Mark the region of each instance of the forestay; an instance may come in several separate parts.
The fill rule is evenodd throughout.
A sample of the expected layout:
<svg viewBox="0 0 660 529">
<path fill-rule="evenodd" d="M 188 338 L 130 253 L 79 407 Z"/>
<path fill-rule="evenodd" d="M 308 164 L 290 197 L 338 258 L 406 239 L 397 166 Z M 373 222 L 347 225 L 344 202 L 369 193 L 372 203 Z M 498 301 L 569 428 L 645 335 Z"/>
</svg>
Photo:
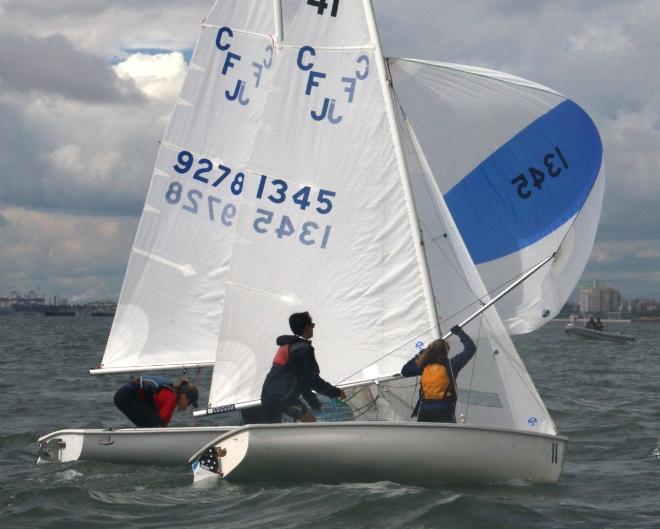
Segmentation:
<svg viewBox="0 0 660 529">
<path fill-rule="evenodd" d="M 217 76 L 218 87 L 207 91 L 215 109 L 232 118 L 216 126 L 230 128 L 236 142 L 218 144 L 219 156 L 245 177 L 241 193 L 229 199 L 237 208 L 217 356 L 209 406 L 220 406 L 259 399 L 261 386 L 275 351 L 275 336 L 289 333 L 287 320 L 290 313 L 309 309 L 316 323 L 314 341 L 324 377 L 333 382 L 362 380 L 396 372 L 415 350 L 414 340 L 428 341 L 438 333 L 423 261 L 416 242 L 419 237 L 411 204 L 407 199 L 402 160 L 397 157 L 392 115 L 388 114 L 375 34 L 368 24 L 371 7 L 368 2 L 308 2 L 300 2 L 291 22 L 284 25 L 284 41 L 268 40 L 276 48 L 257 94 L 253 86 L 255 65 L 263 61 L 264 36 L 254 25 L 234 25 L 227 13 L 235 3 L 219 3 L 211 18 L 218 21 L 215 34 L 202 41 L 196 55 L 221 66 L 229 61 L 236 66 Z M 238 85 L 245 85 L 243 96 L 230 96 Z M 387 358 L 376 366 L 369 365 L 387 354 Z M 186 179 L 185 186 L 198 184 Z"/>
<path fill-rule="evenodd" d="M 275 50 L 271 36 L 276 32 L 273 4 L 262 0 L 242 0 L 238 2 L 222 2 L 213 9 L 203 26 L 182 93 L 161 143 L 151 184 L 132 251 L 120 299 L 100 371 L 154 369 L 213 363 L 225 304 L 225 284 L 243 196 L 255 187 L 249 185 L 255 176 L 245 173 L 261 121 Z M 240 48 L 243 58 L 234 52 Z"/>
<path fill-rule="evenodd" d="M 590 254 L 600 214 L 604 188 L 601 141 L 593 122 L 576 104 L 551 89 L 514 76 L 474 67 L 403 59 L 390 60 L 391 73 L 397 96 L 425 154 L 433 181 L 443 198 L 485 286 L 486 291 L 494 292 L 559 249 L 557 259 L 497 304 L 497 309 L 510 335 L 532 331 L 553 318 L 565 303 L 581 274 Z M 457 301 L 450 285 L 445 285 L 440 303 Z M 429 237 L 441 240 L 444 234 L 436 228 L 429 230 Z M 440 311 L 442 315 L 454 309 L 448 307 Z"/>
</svg>

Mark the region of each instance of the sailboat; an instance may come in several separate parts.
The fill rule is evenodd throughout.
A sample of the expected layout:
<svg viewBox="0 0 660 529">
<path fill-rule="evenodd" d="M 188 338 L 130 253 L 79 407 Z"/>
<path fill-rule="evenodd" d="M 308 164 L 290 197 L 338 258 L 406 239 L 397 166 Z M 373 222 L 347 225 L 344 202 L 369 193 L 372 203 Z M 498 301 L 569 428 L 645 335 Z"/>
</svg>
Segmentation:
<svg viewBox="0 0 660 529">
<path fill-rule="evenodd" d="M 288 314 L 308 309 L 316 323 L 314 343 L 324 378 L 348 390 L 342 416 L 322 422 L 247 425 L 224 434 L 200 448 L 191 458 L 195 479 L 266 480 L 445 482 L 558 481 L 568 440 L 559 434 L 510 337 L 539 328 L 558 314 L 582 272 L 591 251 L 603 200 L 602 144 L 594 123 L 576 103 L 548 87 L 504 73 L 465 65 L 384 57 L 371 1 L 302 1 L 285 3 L 290 16 L 284 16 L 280 1 L 217 2 L 206 22 L 194 59 L 195 92 L 206 105 L 207 127 L 199 134 L 212 137 L 199 152 L 172 149 L 170 167 L 161 189 L 176 207 L 185 203 L 182 197 L 197 197 L 200 205 L 216 194 L 236 206 L 218 346 L 208 406 L 195 415 L 211 415 L 255 406 L 275 348 L 274 337 L 285 333 Z M 417 397 L 417 381 L 397 376 L 402 365 L 419 349 L 458 323 L 477 343 L 477 354 L 458 376 L 457 424 L 418 423 L 410 416 Z M 233 175 L 241 174 L 240 190 L 227 189 Z"/>
<path fill-rule="evenodd" d="M 255 406 L 275 348 L 274 337 L 287 332 L 288 315 L 308 309 L 316 321 L 314 344 L 324 378 L 346 389 L 347 401 L 314 424 L 249 425 L 213 433 L 200 426 L 190 430 L 202 434 L 184 447 L 196 470 L 194 479 L 279 479 L 426 482 L 557 481 L 568 442 L 558 431 L 509 337 L 539 328 L 559 312 L 581 274 L 593 244 L 603 198 L 602 144 L 592 120 L 575 103 L 548 87 L 504 73 L 463 65 L 383 57 L 371 0 L 226 0 L 216 2 L 203 24 L 185 84 L 162 143 L 100 373 L 214 366 L 208 405 L 198 416 L 221 414 Z M 418 395 L 418 381 L 398 376 L 401 367 L 415 352 L 459 323 L 477 344 L 477 354 L 458 376 L 457 424 L 418 423 L 410 416 Z M 180 444 L 166 428 L 144 433 L 158 437 L 171 462 L 181 460 Z M 62 459 L 63 436 L 53 434 L 41 444 Z M 199 460 L 212 449 L 217 469 L 209 472 Z M 134 451 L 143 441 L 127 429 L 126 438 Z M 89 433 L 88 440 L 110 444 L 111 438 Z M 120 452 L 124 462 L 139 462 L 126 450 Z"/>
<path fill-rule="evenodd" d="M 570 336 L 595 340 L 621 342 L 635 342 L 636 338 L 633 336 L 619 331 L 617 332 L 610 332 L 588 328 L 574 323 L 569 323 L 564 328 L 565 333 Z"/>
</svg>

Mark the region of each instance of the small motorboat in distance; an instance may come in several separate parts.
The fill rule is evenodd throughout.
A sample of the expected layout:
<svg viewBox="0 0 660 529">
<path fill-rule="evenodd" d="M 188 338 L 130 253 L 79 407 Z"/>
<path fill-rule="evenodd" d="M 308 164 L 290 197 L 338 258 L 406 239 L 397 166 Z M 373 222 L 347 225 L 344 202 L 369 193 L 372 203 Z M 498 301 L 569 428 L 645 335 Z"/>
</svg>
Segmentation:
<svg viewBox="0 0 660 529">
<path fill-rule="evenodd" d="M 617 341 L 636 342 L 635 337 L 619 332 L 608 332 L 585 327 L 576 324 L 570 323 L 565 326 L 564 330 L 568 335 L 597 340 Z"/>
</svg>

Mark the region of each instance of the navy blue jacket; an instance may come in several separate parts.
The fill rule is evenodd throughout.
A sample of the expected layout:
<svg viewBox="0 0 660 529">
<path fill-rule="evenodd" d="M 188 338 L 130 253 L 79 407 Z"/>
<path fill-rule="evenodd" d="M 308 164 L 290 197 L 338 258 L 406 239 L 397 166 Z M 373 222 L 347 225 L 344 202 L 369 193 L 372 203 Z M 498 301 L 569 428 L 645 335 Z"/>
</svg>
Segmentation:
<svg viewBox="0 0 660 529">
<path fill-rule="evenodd" d="M 339 389 L 320 378 L 320 371 L 311 342 L 297 336 L 285 335 L 277 338 L 276 342 L 279 347 L 274 359 L 272 367 L 265 380 L 262 388 L 261 399 L 264 404 L 272 403 L 289 404 L 295 402 L 301 394 L 313 409 L 320 409 L 321 405 L 312 390 L 332 398 L 337 397 L 341 394 Z"/>
<path fill-rule="evenodd" d="M 470 360 L 476 351 L 476 346 L 471 338 L 462 330 L 457 335 L 464 347 L 464 350 L 450 359 L 450 364 L 453 376 L 456 378 L 462 369 Z M 401 374 L 406 377 L 415 376 L 421 376 L 422 371 L 415 361 L 419 358 L 419 352 L 405 364 L 401 370 Z"/>
<path fill-rule="evenodd" d="M 454 382 L 459 372 L 469 361 L 476 352 L 476 346 L 471 338 L 461 329 L 457 335 L 460 339 L 464 347 L 464 350 L 450 359 L 451 375 Z M 417 416 L 421 402 L 430 403 L 437 409 L 440 408 L 450 410 L 452 415 L 456 402 L 457 394 L 452 400 L 440 401 L 423 401 L 420 387 L 420 397 L 413 411 L 412 416 Z M 416 361 L 419 357 L 420 353 L 418 353 L 403 366 L 401 371 L 402 375 L 407 377 L 414 376 L 421 376 L 423 370 L 417 365 Z"/>
</svg>

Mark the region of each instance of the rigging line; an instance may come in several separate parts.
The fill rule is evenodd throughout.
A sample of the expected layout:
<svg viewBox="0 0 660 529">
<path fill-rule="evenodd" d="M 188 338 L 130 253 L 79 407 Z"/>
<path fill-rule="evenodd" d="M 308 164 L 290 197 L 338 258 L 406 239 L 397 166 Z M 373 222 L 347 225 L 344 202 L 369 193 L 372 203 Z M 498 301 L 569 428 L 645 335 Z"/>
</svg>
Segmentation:
<svg viewBox="0 0 660 529">
<path fill-rule="evenodd" d="M 476 357 L 474 360 L 472 367 L 470 381 L 468 388 L 468 394 L 465 412 L 465 421 L 467 421 L 468 414 L 471 404 L 471 394 L 473 386 L 474 381 L 474 377 L 476 369 Z M 478 354 L 478 346 L 481 336 L 481 331 L 483 324 L 483 314 L 479 321 L 479 326 L 477 334 L 477 340 L 475 344 L 476 349 L 475 356 Z"/>
<path fill-rule="evenodd" d="M 463 321 L 457 325 L 465 325 L 488 309 L 504 296 L 553 259 L 555 259 L 557 255 L 555 251 L 552 255 L 544 259 L 528 270 L 524 276 L 519 279 L 513 284 L 509 286 L 486 303 L 482 303 L 482 307 Z M 346 377 L 338 383 L 341 384 L 361 371 L 387 357 L 396 351 L 401 349 L 423 335 L 439 327 L 440 321 L 438 319 L 438 325 L 432 327 L 426 331 L 419 334 L 382 356 L 369 363 Z M 450 336 L 451 332 L 444 337 L 447 338 Z"/>
<path fill-rule="evenodd" d="M 449 244 L 452 260 L 441 245 L 436 241 L 440 238 L 448 239 L 446 231 L 443 236 L 434 237 L 431 229 L 418 217 L 418 224 L 423 228 L 422 235 L 425 229 L 431 237 L 431 241 L 441 253 L 449 265 L 460 279 L 468 290 L 475 298 L 479 303 L 483 304 L 476 293 L 472 288 L 462 270 L 456 267 L 455 262 L 458 262 L 458 258 L 451 244 Z M 393 88 L 394 97 L 397 102 L 397 110 L 401 110 L 401 115 L 405 120 L 405 114 L 398 100 L 396 93 Z M 434 294 L 434 302 L 438 316 L 439 323 L 440 323 L 439 310 L 439 304 L 437 299 Z M 443 229 L 444 227 L 442 221 L 434 207 L 434 213 L 438 222 Z M 427 191 L 427 194 L 432 195 L 425 178 L 423 178 L 423 183 Z M 423 250 L 426 257 L 427 267 L 430 273 L 431 268 L 426 250 Z M 397 120 L 397 125 L 400 129 L 401 136 L 403 135 L 400 120 Z M 423 236 L 421 236 L 423 246 L 424 242 Z M 467 308 L 471 305 L 468 305 L 464 308 Z M 415 157 L 419 160 L 415 153 Z"/>
<path fill-rule="evenodd" d="M 454 262 L 459 260 L 451 244 L 449 245 L 451 253 L 455 260 L 450 259 L 446 252 L 438 242 L 439 239 L 449 240 L 446 231 L 443 235 L 436 237 L 432 237 L 431 241 L 444 256 L 451 267 L 467 288 L 478 301 L 480 299 L 476 292 L 472 288 L 462 270 L 458 269 Z M 432 235 L 431 229 L 422 221 L 419 223 Z M 425 181 L 424 184 L 429 192 L 428 185 Z M 443 223 L 440 221 L 441 227 Z"/>
<path fill-rule="evenodd" d="M 443 228 L 444 236 L 433 237 L 433 231 L 421 220 L 418 222 L 424 227 L 431 236 L 431 240 L 447 260 L 456 273 L 461 279 L 470 292 L 478 299 L 480 299 L 472 289 L 464 273 L 455 266 L 454 262 L 458 262 L 458 258 L 451 244 L 449 244 L 450 251 L 455 261 L 451 260 L 445 251 L 436 241 L 440 238 L 444 238 L 448 240 L 447 231 L 444 227 L 443 221 L 436 208 L 433 208 L 433 213 L 439 225 Z M 408 123 L 406 115 L 395 88 L 392 84 L 392 90 L 398 109 L 400 109 L 403 120 Z M 427 192 L 428 196 L 434 196 L 425 177 L 422 182 Z M 424 175 L 424 170 L 417 154 L 413 147 L 413 153 L 418 164 L 420 170 Z M 398 126 L 401 127 L 401 121 Z"/>
<path fill-rule="evenodd" d="M 505 331 L 504 335 L 512 346 L 518 361 L 512 361 L 514 360 L 506 347 L 502 350 L 501 350 L 499 355 L 503 362 L 507 362 L 518 379 L 529 392 L 542 407 L 546 411 L 546 415 L 552 420 L 547 411 L 547 409 L 540 396 L 524 365 L 510 336 Z M 489 324 L 488 327 L 489 331 L 497 338 L 497 334 Z M 509 399 L 509 395 L 505 388 L 505 394 L 508 400 Z M 513 408 L 510 404 L 511 412 Z"/>
<path fill-rule="evenodd" d="M 339 407 L 333 407 L 332 412 L 325 413 L 322 409 L 319 414 L 322 419 L 326 419 L 322 422 L 334 422 L 333 419 L 340 419 L 344 417 L 348 418 L 349 414 L 353 416 L 353 421 L 355 418 L 355 414 L 358 413 L 358 417 L 367 413 L 369 408 L 375 405 L 375 401 L 372 401 L 362 406 L 354 408 L 350 407 L 349 406 L 347 410 L 343 410 Z"/>
<path fill-rule="evenodd" d="M 473 302 L 456 312 L 446 318 L 439 320 L 438 325 L 432 327 L 424 331 L 378 358 L 372 362 L 366 365 L 359 370 L 348 375 L 337 383 L 341 384 L 359 373 L 365 369 L 383 360 L 389 356 L 422 337 L 435 329 L 440 327 L 440 324 L 450 320 L 463 312 L 481 300 Z"/>
<path fill-rule="evenodd" d="M 415 336 L 398 347 L 395 348 L 356 371 L 348 375 L 336 384 L 339 385 L 356 375 L 365 369 L 381 361 L 397 351 L 417 340 L 421 337 L 437 328 L 439 328 L 439 324 L 430 328 Z"/>
<path fill-rule="evenodd" d="M 450 259 L 443 249 L 437 242 L 437 238 L 446 238 L 447 229 L 444 229 L 444 224 L 441 217 L 438 212 L 436 204 L 432 201 L 434 204 L 433 213 L 438 223 L 443 229 L 445 236 L 433 237 L 433 231 L 418 218 L 419 224 L 424 227 L 431 236 L 431 240 L 441 252 L 450 265 L 467 288 L 478 300 L 479 298 L 472 288 L 463 272 L 457 269 L 454 263 L 459 261 L 458 257 L 452 245 L 449 244 L 450 251 L 455 261 Z M 397 120 L 397 124 L 400 129 L 401 136 L 403 136 L 402 123 L 406 123 L 412 128 L 408 121 L 399 97 L 391 79 L 390 65 L 388 60 L 388 73 L 390 73 L 390 84 L 394 99 L 396 103 L 395 107 L 400 114 L 402 119 Z M 428 175 L 421 179 L 429 197 L 433 196 L 432 190 L 429 188 L 428 177 L 432 177 L 432 175 Z M 416 160 L 422 175 L 425 175 L 422 163 L 413 146 L 413 154 Z M 409 138 L 408 133 L 405 137 Z"/>
</svg>

